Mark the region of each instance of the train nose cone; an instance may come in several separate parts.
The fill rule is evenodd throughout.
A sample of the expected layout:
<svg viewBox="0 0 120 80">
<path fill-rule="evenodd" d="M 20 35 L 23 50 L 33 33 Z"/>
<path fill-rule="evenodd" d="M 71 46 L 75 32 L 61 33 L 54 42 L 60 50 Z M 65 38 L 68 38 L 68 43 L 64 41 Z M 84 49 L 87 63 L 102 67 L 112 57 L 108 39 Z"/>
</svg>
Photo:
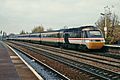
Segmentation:
<svg viewBox="0 0 120 80">
<path fill-rule="evenodd" d="M 89 49 L 100 49 L 104 46 L 104 42 L 91 42 L 87 43 L 88 50 Z"/>
</svg>

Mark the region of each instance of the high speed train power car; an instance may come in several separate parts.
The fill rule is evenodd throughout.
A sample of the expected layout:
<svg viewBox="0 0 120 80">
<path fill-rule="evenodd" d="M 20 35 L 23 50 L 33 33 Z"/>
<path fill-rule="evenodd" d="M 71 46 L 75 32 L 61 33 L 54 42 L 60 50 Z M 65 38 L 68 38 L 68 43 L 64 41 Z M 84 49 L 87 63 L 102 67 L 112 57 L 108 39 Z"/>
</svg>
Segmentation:
<svg viewBox="0 0 120 80">
<path fill-rule="evenodd" d="M 22 34 L 24 35 L 16 35 L 16 37 L 12 38 L 14 37 L 9 37 L 9 40 L 17 40 L 21 41 L 36 42 L 36 43 L 49 45 L 61 47 L 76 49 L 101 49 L 104 45 L 105 41 L 102 33 L 98 27 L 92 26 L 80 26 L 82 27 L 74 28 L 67 29 L 57 30 L 51 31 L 47 31 L 40 33 Z"/>
</svg>

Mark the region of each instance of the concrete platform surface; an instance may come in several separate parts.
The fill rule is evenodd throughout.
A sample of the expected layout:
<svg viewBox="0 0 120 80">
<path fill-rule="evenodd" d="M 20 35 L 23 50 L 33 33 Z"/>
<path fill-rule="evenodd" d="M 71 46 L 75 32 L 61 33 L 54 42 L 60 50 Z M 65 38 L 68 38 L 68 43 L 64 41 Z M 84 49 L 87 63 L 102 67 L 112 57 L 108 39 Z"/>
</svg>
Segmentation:
<svg viewBox="0 0 120 80">
<path fill-rule="evenodd" d="M 24 63 L 13 51 L 9 48 L 8 47 L 6 44 L 1 41 L 0 42 L 0 80 L 39 80 L 34 73 L 30 70 L 26 64 L 24 64 Z"/>
<path fill-rule="evenodd" d="M 1 41 L 0 42 L 0 80 L 21 80 L 17 72 L 16 73 L 16 69 L 13 63 L 12 62 L 7 50 L 4 45 L 3 45 Z"/>
</svg>

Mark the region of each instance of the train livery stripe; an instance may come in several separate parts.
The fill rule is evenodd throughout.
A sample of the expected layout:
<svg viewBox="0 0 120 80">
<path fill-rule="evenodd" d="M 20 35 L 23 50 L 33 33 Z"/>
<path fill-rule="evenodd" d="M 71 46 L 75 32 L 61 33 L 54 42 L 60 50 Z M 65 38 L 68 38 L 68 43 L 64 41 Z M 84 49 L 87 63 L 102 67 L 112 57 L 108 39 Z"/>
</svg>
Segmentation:
<svg viewBox="0 0 120 80">
<path fill-rule="evenodd" d="M 70 40 L 104 40 L 104 38 L 67 38 Z M 45 39 L 50 40 L 50 39 L 53 40 L 64 40 L 64 38 L 28 38 L 32 40 L 34 39 L 35 40 L 41 40 L 39 39 L 43 40 L 41 39 L 47 40 Z M 26 38 L 18 38 L 21 39 L 28 39 Z"/>
<path fill-rule="evenodd" d="M 69 40 L 104 40 L 104 38 L 69 38 Z"/>
<path fill-rule="evenodd" d="M 67 38 L 70 40 L 104 40 L 104 38 Z M 42 38 L 40 39 L 47 40 L 64 40 L 64 38 Z"/>
</svg>

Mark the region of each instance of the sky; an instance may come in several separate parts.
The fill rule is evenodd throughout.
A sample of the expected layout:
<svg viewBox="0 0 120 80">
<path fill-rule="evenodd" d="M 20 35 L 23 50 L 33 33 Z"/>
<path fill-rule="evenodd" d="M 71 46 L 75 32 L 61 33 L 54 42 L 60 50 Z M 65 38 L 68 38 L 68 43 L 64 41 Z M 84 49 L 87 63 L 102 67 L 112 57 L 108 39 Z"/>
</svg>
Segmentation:
<svg viewBox="0 0 120 80">
<path fill-rule="evenodd" d="M 12 33 L 19 33 L 23 30 L 27 32 L 31 32 L 32 29 L 36 26 L 42 25 L 45 29 L 50 29 L 48 28 L 57 29 L 63 29 L 65 25 L 66 26 L 69 28 L 74 27 L 78 27 L 82 25 L 94 25 L 101 16 L 100 13 L 104 13 L 104 8 L 105 6 L 109 6 L 110 9 L 111 7 L 111 11 L 116 13 L 119 17 L 120 20 L 120 0 L 0 0 L 0 32 L 1 30 L 9 34 Z"/>
</svg>

